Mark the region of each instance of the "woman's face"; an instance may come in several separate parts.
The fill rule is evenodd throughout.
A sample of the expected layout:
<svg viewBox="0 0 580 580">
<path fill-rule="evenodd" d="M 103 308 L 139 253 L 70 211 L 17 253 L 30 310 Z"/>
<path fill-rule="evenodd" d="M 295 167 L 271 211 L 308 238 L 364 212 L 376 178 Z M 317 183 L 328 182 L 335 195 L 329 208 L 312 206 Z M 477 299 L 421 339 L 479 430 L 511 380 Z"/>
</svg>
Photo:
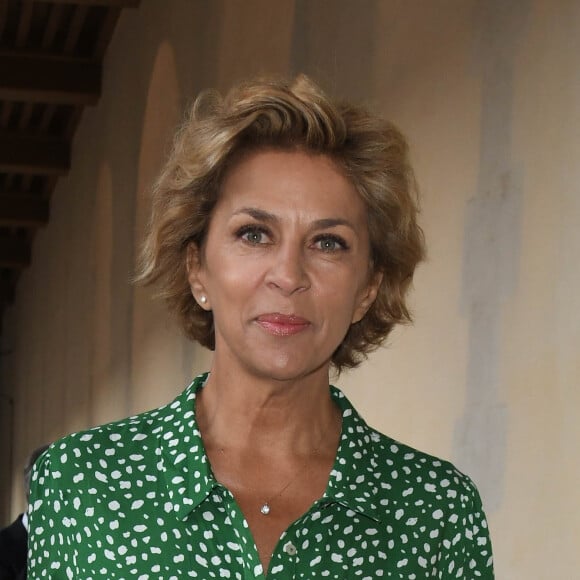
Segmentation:
<svg viewBox="0 0 580 580">
<path fill-rule="evenodd" d="M 288 380 L 304 377 L 316 372 L 327 373 L 331 357 L 352 323 L 362 319 L 375 297 L 380 278 L 369 274 L 369 239 L 365 205 L 350 182 L 344 177 L 328 157 L 297 152 L 267 150 L 248 154 L 228 171 L 212 216 L 205 245 L 200 257 L 195 247 L 190 247 L 188 258 L 189 281 L 194 295 L 202 307 L 213 311 L 215 334 L 214 365 L 230 365 L 230 369 L 266 378 Z"/>
</svg>

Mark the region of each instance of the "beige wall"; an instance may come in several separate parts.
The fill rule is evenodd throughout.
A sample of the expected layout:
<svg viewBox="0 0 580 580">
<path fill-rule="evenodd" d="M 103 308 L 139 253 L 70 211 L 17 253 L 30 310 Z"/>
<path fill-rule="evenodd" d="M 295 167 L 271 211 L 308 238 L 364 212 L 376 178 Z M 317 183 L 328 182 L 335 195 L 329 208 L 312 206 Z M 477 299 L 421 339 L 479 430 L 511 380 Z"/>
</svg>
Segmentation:
<svg viewBox="0 0 580 580">
<path fill-rule="evenodd" d="M 364 99 L 399 124 L 409 137 L 423 193 L 423 223 L 429 246 L 429 261 L 418 270 L 413 298 L 417 325 L 399 330 L 363 367 L 337 380 L 372 424 L 394 437 L 455 462 L 478 482 L 487 507 L 495 546 L 498 578 L 536 580 L 577 578 L 580 560 L 577 547 L 580 536 L 580 421 L 580 267 L 580 163 L 580 4 L 571 0 L 375 0 L 220 0 L 143 0 L 139 10 L 124 12 L 107 56 L 103 96 L 97 108 L 86 111 L 75 140 L 73 169 L 54 191 L 50 225 L 36 236 L 33 265 L 20 279 L 17 302 L 6 317 L 3 334 L 2 391 L 15 401 L 11 475 L 2 470 L 0 513 L 5 523 L 21 509 L 20 466 L 29 449 L 69 432 L 163 403 L 181 390 L 192 375 L 208 367 L 209 353 L 184 341 L 146 291 L 128 285 L 146 216 L 148 189 L 164 157 L 175 124 L 192 96 L 203 87 L 225 88 L 238 79 L 261 72 L 293 73 L 303 70 L 343 96 Z M 9 433 L 2 420 L 3 466 L 7 464 Z M 10 412 L 2 397 L 2 419 Z"/>
</svg>

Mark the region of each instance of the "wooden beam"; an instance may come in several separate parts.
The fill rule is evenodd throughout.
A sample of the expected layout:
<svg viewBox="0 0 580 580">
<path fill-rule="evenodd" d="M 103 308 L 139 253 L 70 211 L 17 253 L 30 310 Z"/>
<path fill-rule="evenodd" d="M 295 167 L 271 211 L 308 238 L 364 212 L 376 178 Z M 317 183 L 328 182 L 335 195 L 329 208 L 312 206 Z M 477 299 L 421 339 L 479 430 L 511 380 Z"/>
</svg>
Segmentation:
<svg viewBox="0 0 580 580">
<path fill-rule="evenodd" d="M 102 25 L 99 32 L 93 51 L 92 57 L 99 62 L 103 61 L 104 55 L 112 37 L 118 20 L 122 10 L 121 8 L 109 8 L 107 11 Z"/>
<path fill-rule="evenodd" d="M 0 193 L 0 226 L 9 227 L 29 227 L 33 228 L 43 226 L 47 224 L 49 219 L 49 203 L 47 199 L 34 195 L 15 193 L 4 194 Z"/>
<path fill-rule="evenodd" d="M 53 4 L 68 4 L 73 3 L 79 5 L 100 6 L 111 7 L 134 8 L 139 6 L 141 0 L 33 0 L 37 3 L 46 2 Z"/>
<path fill-rule="evenodd" d="M 70 167 L 70 145 L 64 139 L 43 137 L 26 137 L 10 134 L 0 134 L 0 172 L 8 173 L 54 175 L 63 175 L 67 173 Z"/>
<path fill-rule="evenodd" d="M 100 64 L 80 59 L 51 57 L 39 55 L 28 55 L 3 52 L 0 55 L 0 99 L 12 101 L 35 102 L 80 105 L 93 105 L 97 103 L 101 92 L 102 69 Z"/>
<path fill-rule="evenodd" d="M 17 26 L 16 45 L 18 48 L 22 48 L 26 43 L 30 30 L 30 26 L 32 18 L 33 6 L 31 2 L 23 2 L 21 5 L 19 21 Z"/>
<path fill-rule="evenodd" d="M 0 237 L 0 267 L 11 269 L 24 269 L 30 265 L 31 255 L 30 243 L 26 239 L 13 236 L 4 235 Z"/>
<path fill-rule="evenodd" d="M 8 2 L 4 1 L 5 2 L 0 2 L 0 38 L 2 38 L 7 21 L 8 7 Z"/>
</svg>

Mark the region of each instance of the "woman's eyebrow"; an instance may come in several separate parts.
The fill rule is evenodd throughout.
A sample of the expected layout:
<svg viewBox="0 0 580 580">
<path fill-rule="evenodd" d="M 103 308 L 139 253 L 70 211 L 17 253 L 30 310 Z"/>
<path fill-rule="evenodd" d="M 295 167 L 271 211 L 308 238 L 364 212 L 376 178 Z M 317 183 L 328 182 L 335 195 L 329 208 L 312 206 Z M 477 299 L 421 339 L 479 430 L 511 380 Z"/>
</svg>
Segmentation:
<svg viewBox="0 0 580 580">
<path fill-rule="evenodd" d="M 265 210 L 253 207 L 242 207 L 234 212 L 234 215 L 246 214 L 258 221 L 269 222 L 278 222 L 280 221 L 279 217 Z M 323 229 L 341 226 L 345 226 L 355 231 L 357 230 L 352 222 L 344 218 L 322 218 L 312 222 L 312 229 Z"/>
<path fill-rule="evenodd" d="M 342 218 L 325 218 L 317 220 L 313 223 L 314 228 L 319 229 L 330 228 L 338 226 L 345 226 L 350 228 L 354 230 L 355 228 L 353 223 L 346 219 Z"/>
<path fill-rule="evenodd" d="M 234 212 L 233 215 L 246 214 L 258 221 L 262 221 L 269 222 L 280 221 L 276 215 L 261 209 L 252 207 L 242 207 Z"/>
</svg>

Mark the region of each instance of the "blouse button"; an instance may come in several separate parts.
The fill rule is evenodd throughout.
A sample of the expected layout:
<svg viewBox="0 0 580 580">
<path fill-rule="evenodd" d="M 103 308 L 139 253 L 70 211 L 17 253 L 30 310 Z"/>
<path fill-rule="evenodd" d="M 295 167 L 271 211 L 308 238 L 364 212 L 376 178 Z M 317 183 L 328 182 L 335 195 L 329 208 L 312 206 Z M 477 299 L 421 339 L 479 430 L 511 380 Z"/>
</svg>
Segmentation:
<svg viewBox="0 0 580 580">
<path fill-rule="evenodd" d="M 283 549 L 287 555 L 293 556 L 297 553 L 297 549 L 296 548 L 292 543 L 293 542 L 290 542 L 286 543 Z"/>
</svg>

